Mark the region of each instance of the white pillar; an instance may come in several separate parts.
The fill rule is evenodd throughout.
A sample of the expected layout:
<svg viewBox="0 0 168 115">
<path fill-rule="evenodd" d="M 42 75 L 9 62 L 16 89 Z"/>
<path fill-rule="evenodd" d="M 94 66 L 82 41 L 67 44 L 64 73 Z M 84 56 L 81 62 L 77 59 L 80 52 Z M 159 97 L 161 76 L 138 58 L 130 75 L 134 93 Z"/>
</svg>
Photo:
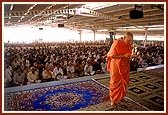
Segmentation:
<svg viewBox="0 0 168 115">
<path fill-rule="evenodd" d="M 79 36 L 80 36 L 79 40 L 81 43 L 81 36 L 82 32 L 83 31 L 79 30 Z"/>
<path fill-rule="evenodd" d="M 95 41 L 95 36 L 96 32 L 97 31 L 93 30 L 94 34 L 94 43 Z"/>
<path fill-rule="evenodd" d="M 146 47 L 147 37 L 147 28 L 145 28 L 145 36 L 144 47 Z"/>
</svg>

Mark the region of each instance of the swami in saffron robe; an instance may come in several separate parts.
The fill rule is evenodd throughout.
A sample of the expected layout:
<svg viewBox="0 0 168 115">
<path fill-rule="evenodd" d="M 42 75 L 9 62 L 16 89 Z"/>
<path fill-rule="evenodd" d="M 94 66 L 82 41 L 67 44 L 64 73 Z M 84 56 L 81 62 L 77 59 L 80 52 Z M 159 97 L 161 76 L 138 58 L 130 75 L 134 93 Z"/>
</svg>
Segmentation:
<svg viewBox="0 0 168 115">
<path fill-rule="evenodd" d="M 107 62 L 108 60 L 107 68 L 110 72 L 110 100 L 113 102 L 117 102 L 121 101 L 126 94 L 126 89 L 127 85 L 129 85 L 130 67 L 130 60 L 127 58 L 119 58 L 115 59 L 110 57 L 112 56 L 123 55 L 127 53 L 131 56 L 132 51 L 131 46 L 130 44 L 126 45 L 122 38 L 114 41 L 108 53 L 107 54 Z"/>
</svg>

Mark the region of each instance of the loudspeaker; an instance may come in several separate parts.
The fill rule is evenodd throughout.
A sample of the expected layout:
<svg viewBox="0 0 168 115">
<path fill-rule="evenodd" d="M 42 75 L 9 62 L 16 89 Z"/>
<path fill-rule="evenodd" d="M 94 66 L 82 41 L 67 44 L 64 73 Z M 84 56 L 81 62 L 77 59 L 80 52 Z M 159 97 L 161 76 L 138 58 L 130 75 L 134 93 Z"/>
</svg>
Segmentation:
<svg viewBox="0 0 168 115">
<path fill-rule="evenodd" d="M 39 30 L 43 30 L 43 28 L 39 28 Z"/>
<path fill-rule="evenodd" d="M 131 10 L 129 13 L 131 19 L 136 19 L 143 18 L 143 11 L 135 10 Z"/>
<path fill-rule="evenodd" d="M 64 27 L 64 24 L 58 24 L 58 27 Z"/>
</svg>

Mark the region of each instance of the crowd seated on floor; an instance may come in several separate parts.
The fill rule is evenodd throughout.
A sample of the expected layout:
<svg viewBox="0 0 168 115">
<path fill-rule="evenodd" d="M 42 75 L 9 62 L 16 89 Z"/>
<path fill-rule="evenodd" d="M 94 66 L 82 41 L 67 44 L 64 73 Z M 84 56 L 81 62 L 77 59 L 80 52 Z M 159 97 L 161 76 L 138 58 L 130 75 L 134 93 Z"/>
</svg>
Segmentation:
<svg viewBox="0 0 168 115">
<path fill-rule="evenodd" d="M 54 47 L 54 43 L 36 44 L 30 44 L 26 45 L 20 44 L 5 44 L 4 55 L 4 83 L 5 87 L 19 86 L 36 83 L 54 81 L 75 78 L 75 77 L 92 76 L 98 74 L 108 73 L 106 68 L 107 66 L 106 55 L 109 50 L 110 46 L 105 43 L 91 43 L 82 43 L 72 44 L 66 43 L 62 44 L 57 43 Z M 147 47 L 142 47 L 140 44 L 133 48 L 133 52 L 137 55 L 130 60 L 131 67 L 131 71 L 135 71 L 141 67 L 146 67 L 165 63 L 164 62 L 164 50 L 163 46 L 154 44 L 156 45 L 147 45 Z"/>
<path fill-rule="evenodd" d="M 132 58 L 130 62 L 131 71 L 137 71 L 137 68 L 145 68 L 150 66 L 161 65 L 159 64 L 164 64 L 164 46 L 162 45 L 154 44 L 152 45 L 151 43 L 150 45 L 146 45 L 146 47 L 141 47 L 143 46 L 139 45 L 135 47 L 133 47 L 133 51 L 132 52 L 134 53 L 135 57 Z"/>
</svg>

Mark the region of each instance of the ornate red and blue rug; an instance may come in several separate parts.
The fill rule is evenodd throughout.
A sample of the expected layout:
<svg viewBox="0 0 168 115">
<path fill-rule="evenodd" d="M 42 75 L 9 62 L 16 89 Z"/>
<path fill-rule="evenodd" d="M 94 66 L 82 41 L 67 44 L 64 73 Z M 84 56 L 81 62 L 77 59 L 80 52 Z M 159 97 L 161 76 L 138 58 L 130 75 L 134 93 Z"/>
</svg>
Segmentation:
<svg viewBox="0 0 168 115">
<path fill-rule="evenodd" d="M 81 108 L 83 108 L 94 105 L 109 101 L 110 100 L 109 96 L 109 92 L 108 88 L 105 87 L 98 83 L 93 80 L 86 80 L 88 81 L 83 81 L 58 85 L 45 87 L 32 89 L 30 90 L 17 91 L 15 92 L 5 93 L 4 98 L 5 107 L 5 111 L 70 111 L 77 110 Z"/>
</svg>

